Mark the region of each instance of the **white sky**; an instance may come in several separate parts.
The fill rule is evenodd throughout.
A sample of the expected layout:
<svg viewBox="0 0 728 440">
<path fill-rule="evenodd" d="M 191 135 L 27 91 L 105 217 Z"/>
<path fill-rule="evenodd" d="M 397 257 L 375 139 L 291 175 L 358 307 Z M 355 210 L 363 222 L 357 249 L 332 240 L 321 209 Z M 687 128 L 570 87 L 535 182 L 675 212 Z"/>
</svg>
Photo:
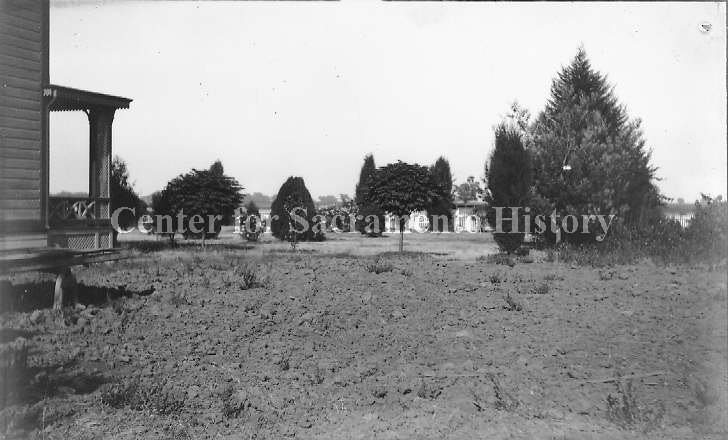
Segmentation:
<svg viewBox="0 0 728 440">
<path fill-rule="evenodd" d="M 482 176 L 484 162 L 493 142 L 492 129 L 515 99 L 536 115 L 547 101 L 551 80 L 583 44 L 594 68 L 606 74 L 631 117 L 641 117 L 664 195 L 694 200 L 700 192 L 726 194 L 726 15 L 724 3 L 569 3 L 561 4 L 487 3 L 153 2 L 85 2 L 53 0 L 51 12 L 51 83 L 134 98 L 130 109 L 116 112 L 113 151 L 126 159 L 138 192 L 145 195 L 162 188 L 170 178 L 193 167 L 206 168 L 216 159 L 251 192 L 275 193 L 288 175 L 303 176 L 312 195 L 353 193 L 364 155 L 373 152 L 377 166 L 400 159 L 430 165 L 441 153 L 449 158 L 454 176 L 461 183 L 469 175 Z M 85 114 L 55 113 L 51 121 L 51 190 L 87 190 L 87 156 L 88 131 Z M 711 23 L 711 32 L 699 31 L 700 23 Z"/>
</svg>

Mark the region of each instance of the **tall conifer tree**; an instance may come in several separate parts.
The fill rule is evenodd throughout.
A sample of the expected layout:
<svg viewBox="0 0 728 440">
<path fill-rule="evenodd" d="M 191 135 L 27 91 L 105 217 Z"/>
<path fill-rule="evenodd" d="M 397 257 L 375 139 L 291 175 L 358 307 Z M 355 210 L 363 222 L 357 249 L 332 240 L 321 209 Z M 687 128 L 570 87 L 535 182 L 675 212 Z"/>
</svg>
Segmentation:
<svg viewBox="0 0 728 440">
<path fill-rule="evenodd" d="M 529 147 L 533 151 L 535 197 L 534 206 L 540 213 L 548 214 L 555 210 L 561 214 L 614 214 L 627 224 L 645 221 L 658 214 L 657 207 L 662 200 L 654 183 L 656 168 L 650 165 L 650 153 L 645 145 L 639 119 L 631 120 L 604 76 L 592 68 L 584 49 L 580 47 L 571 64 L 562 69 L 552 83 L 550 100 L 531 128 L 532 135 Z"/>
<path fill-rule="evenodd" d="M 360 173 L 360 177 L 355 189 L 355 202 L 357 207 L 358 213 L 362 218 L 357 220 L 354 228 L 362 234 L 367 234 L 372 236 L 379 235 L 384 231 L 384 211 L 371 201 L 369 195 L 370 190 L 376 170 L 374 159 L 372 153 L 365 156 Z M 372 215 L 376 217 L 379 223 L 378 228 L 366 228 L 370 222 L 365 221 L 367 217 Z"/>
<path fill-rule="evenodd" d="M 439 196 L 427 210 L 430 221 L 429 230 L 441 232 L 453 229 L 452 218 L 452 210 L 454 207 L 452 200 L 452 176 L 448 160 L 441 156 L 437 160 L 430 168 L 430 173 L 432 174 L 433 180 L 437 185 L 436 191 Z M 438 218 L 445 215 L 446 222 L 440 222 Z M 437 218 L 437 222 L 432 220 Z"/>
<path fill-rule="evenodd" d="M 281 187 L 271 205 L 271 233 L 280 240 L 299 241 L 315 240 L 319 241 L 324 239 L 323 229 L 320 224 L 311 195 L 305 185 L 303 178 L 291 176 L 287 179 Z M 305 220 L 306 225 L 291 215 L 291 213 Z"/>
</svg>

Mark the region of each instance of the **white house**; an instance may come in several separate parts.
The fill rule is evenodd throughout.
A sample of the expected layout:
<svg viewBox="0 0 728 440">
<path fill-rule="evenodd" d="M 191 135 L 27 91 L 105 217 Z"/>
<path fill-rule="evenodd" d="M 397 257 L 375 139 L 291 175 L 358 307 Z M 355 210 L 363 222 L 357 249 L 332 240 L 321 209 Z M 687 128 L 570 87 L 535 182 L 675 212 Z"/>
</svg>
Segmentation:
<svg viewBox="0 0 728 440">
<path fill-rule="evenodd" d="M 455 232 L 483 232 L 491 229 L 485 220 L 485 212 L 487 205 L 485 201 L 481 200 L 474 200 L 465 202 L 459 200 L 454 202 L 455 208 L 453 213 L 454 229 Z"/>
</svg>

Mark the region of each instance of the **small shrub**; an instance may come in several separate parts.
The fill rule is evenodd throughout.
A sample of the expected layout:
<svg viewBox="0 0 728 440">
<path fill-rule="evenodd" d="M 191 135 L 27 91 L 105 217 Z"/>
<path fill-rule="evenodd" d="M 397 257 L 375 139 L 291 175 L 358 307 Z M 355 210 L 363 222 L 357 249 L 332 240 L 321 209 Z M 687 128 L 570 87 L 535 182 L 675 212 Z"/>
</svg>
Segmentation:
<svg viewBox="0 0 728 440">
<path fill-rule="evenodd" d="M 372 273 L 379 274 L 385 272 L 391 272 L 394 268 L 393 264 L 383 258 L 379 257 L 376 261 L 368 263 L 366 266 L 366 270 Z"/>
<path fill-rule="evenodd" d="M 493 274 L 489 276 L 489 279 L 490 283 L 494 284 L 498 284 L 502 282 L 502 280 L 499 274 Z"/>
<path fill-rule="evenodd" d="M 504 299 L 507 305 L 503 307 L 505 308 L 504 309 L 511 311 L 519 311 L 523 310 L 523 305 L 517 299 L 510 295 L 510 292 L 506 292 Z"/>
<path fill-rule="evenodd" d="M 543 295 L 547 294 L 549 291 L 549 284 L 544 282 L 541 283 L 535 287 L 533 291 L 534 294 Z"/>
<path fill-rule="evenodd" d="M 401 274 L 406 277 L 412 276 L 413 272 L 411 269 L 408 268 L 405 268 L 401 269 Z"/>
<path fill-rule="evenodd" d="M 259 287 L 268 287 L 270 283 L 270 279 L 268 276 L 262 277 L 258 274 L 258 268 L 253 264 L 245 263 L 240 266 L 235 267 L 233 272 L 237 282 L 241 290 L 246 290 Z"/>
</svg>

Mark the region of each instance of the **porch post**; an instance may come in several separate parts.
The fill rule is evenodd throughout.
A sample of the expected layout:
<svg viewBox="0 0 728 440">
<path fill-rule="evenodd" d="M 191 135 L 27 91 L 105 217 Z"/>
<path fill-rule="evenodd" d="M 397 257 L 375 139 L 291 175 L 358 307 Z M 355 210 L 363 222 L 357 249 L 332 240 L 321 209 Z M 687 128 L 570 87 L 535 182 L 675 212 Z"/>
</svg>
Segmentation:
<svg viewBox="0 0 728 440">
<path fill-rule="evenodd" d="M 89 199 L 96 201 L 93 211 L 96 219 L 110 219 L 110 203 L 98 201 L 97 198 L 110 198 L 110 182 L 112 147 L 112 126 L 115 110 L 111 108 L 91 108 L 88 113 L 90 131 L 89 154 Z"/>
</svg>

